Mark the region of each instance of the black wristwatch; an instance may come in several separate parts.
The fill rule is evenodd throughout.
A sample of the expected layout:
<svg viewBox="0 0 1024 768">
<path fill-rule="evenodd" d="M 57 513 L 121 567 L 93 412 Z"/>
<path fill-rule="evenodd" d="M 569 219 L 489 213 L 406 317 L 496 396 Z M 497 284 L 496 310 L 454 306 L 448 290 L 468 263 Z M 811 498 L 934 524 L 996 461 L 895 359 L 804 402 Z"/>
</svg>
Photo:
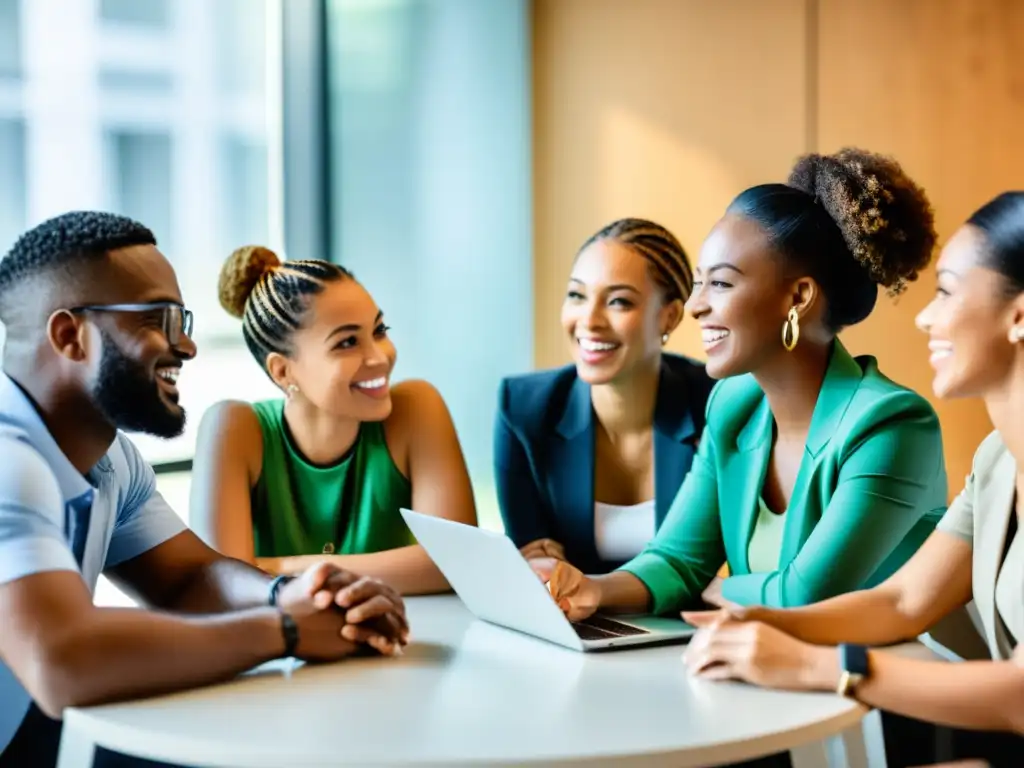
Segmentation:
<svg viewBox="0 0 1024 768">
<path fill-rule="evenodd" d="M 842 671 L 836 691 L 842 696 L 851 697 L 855 694 L 856 688 L 861 682 L 869 676 L 869 663 L 868 648 L 862 645 L 850 644 L 840 644 L 838 648 L 840 668 Z"/>
<path fill-rule="evenodd" d="M 282 586 L 295 579 L 295 576 L 289 575 L 279 575 L 272 580 L 269 587 L 268 596 L 268 603 L 271 607 L 277 605 L 278 594 Z"/>
<path fill-rule="evenodd" d="M 291 615 L 281 610 L 280 614 L 282 635 L 285 643 L 285 650 L 282 658 L 294 657 L 299 640 L 299 636 L 297 624 Z"/>
</svg>

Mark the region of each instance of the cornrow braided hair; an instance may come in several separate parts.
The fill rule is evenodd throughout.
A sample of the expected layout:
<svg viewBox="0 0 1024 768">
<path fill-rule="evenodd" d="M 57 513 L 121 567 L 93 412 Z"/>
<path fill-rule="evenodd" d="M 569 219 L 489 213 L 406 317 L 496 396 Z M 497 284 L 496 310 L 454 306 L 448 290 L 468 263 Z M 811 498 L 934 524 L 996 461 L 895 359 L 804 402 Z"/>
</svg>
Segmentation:
<svg viewBox="0 0 1024 768">
<path fill-rule="evenodd" d="M 249 350 L 262 366 L 271 353 L 288 354 L 292 351 L 291 335 L 300 328 L 311 297 L 322 292 L 327 284 L 344 279 L 353 279 L 352 273 L 337 264 L 320 260 L 300 260 L 283 262 L 269 249 L 259 246 L 245 246 L 235 250 L 224 264 L 220 276 L 218 290 L 221 305 L 232 316 L 242 319 L 243 335 Z"/>
<path fill-rule="evenodd" d="M 648 220 L 637 218 L 624 218 L 608 224 L 585 242 L 580 251 L 599 240 L 613 240 L 630 247 L 649 262 L 655 282 L 664 289 L 667 301 L 680 300 L 685 303 L 691 294 L 693 286 L 693 273 L 684 248 L 674 235 L 661 225 Z"/>
</svg>

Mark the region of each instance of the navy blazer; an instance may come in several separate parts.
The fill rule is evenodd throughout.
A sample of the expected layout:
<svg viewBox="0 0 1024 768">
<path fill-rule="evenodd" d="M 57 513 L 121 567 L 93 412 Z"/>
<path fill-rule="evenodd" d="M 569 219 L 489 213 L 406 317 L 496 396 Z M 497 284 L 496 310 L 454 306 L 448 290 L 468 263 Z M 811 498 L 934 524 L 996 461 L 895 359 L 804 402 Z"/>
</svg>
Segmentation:
<svg viewBox="0 0 1024 768">
<path fill-rule="evenodd" d="M 586 573 L 605 573 L 623 564 L 600 559 L 596 548 L 594 510 L 595 418 L 588 384 L 578 379 L 575 366 L 566 367 L 511 377 L 502 381 L 494 437 L 494 459 L 498 500 L 507 535 L 520 547 L 539 538 L 551 538 L 563 544 L 567 560 Z M 706 374 L 703 364 L 686 357 L 663 353 L 654 421 L 654 444 L 656 527 L 660 526 L 691 465 L 704 424 L 705 406 L 714 382 Z"/>
</svg>

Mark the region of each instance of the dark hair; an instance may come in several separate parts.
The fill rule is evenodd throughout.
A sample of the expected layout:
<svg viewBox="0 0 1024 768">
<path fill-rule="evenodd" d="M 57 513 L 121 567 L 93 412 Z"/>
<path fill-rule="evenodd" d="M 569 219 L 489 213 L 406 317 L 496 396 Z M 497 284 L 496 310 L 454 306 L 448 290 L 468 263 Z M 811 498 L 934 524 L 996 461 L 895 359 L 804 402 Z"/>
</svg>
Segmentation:
<svg viewBox="0 0 1024 768">
<path fill-rule="evenodd" d="M 692 292 L 693 282 L 692 271 L 684 249 L 672 233 L 662 226 L 648 220 L 636 218 L 624 218 L 607 225 L 588 239 L 579 250 L 581 252 L 595 242 L 602 240 L 613 240 L 632 248 L 649 263 L 653 279 L 665 292 L 666 301 L 678 299 L 685 302 Z"/>
<path fill-rule="evenodd" d="M 986 260 L 989 266 L 1001 273 L 1008 281 L 1008 293 L 1012 296 L 1024 292 L 1024 191 L 1011 191 L 1002 193 L 981 207 L 968 219 L 967 224 L 978 228 L 983 233 L 986 243 Z"/>
<path fill-rule="evenodd" d="M 269 353 L 291 354 L 291 334 L 300 328 L 311 297 L 322 292 L 327 283 L 354 278 L 350 271 L 330 262 L 318 260 L 281 261 L 274 252 L 260 246 L 246 246 L 237 249 L 229 256 L 220 273 L 218 289 L 219 299 L 223 308 L 232 315 L 243 320 L 243 335 L 249 349 L 258 362 L 264 366 Z"/>
<path fill-rule="evenodd" d="M 110 251 L 138 245 L 157 245 L 153 232 L 133 219 L 112 213 L 88 211 L 73 211 L 47 220 L 21 235 L 7 254 L 0 262 L 0 313 L 6 304 L 7 295 L 14 286 L 23 288 L 26 280 L 57 270 L 73 270 L 87 262 L 100 260 Z"/>
<path fill-rule="evenodd" d="M 871 313 L 876 302 L 878 284 L 887 288 L 892 296 L 901 292 L 931 260 L 937 237 L 932 208 L 923 190 L 913 182 L 894 159 L 849 147 L 831 155 L 809 154 L 798 160 L 786 184 L 765 184 L 745 190 L 730 204 L 728 211 L 753 219 L 767 232 L 770 244 L 795 266 L 818 282 L 827 300 L 826 322 L 834 331 L 861 321 Z"/>
</svg>

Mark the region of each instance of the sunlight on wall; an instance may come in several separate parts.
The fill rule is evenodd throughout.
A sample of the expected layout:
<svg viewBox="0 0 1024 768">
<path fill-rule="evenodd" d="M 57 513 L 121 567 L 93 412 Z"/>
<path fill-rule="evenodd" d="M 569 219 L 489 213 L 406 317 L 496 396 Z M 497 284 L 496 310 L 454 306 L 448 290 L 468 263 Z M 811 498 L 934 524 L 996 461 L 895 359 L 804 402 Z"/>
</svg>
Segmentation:
<svg viewBox="0 0 1024 768">
<path fill-rule="evenodd" d="M 607 105 L 600 120 L 598 205 L 602 218 L 609 221 L 624 216 L 633 215 L 651 219 L 665 226 L 680 239 L 692 263 L 696 263 L 703 236 L 721 216 L 727 203 L 741 186 L 740 175 L 730 170 L 728 162 L 709 147 L 688 142 L 681 133 L 645 117 L 639 112 L 616 105 Z M 668 349 L 704 360 L 697 323 L 685 320 L 673 335 Z"/>
</svg>

